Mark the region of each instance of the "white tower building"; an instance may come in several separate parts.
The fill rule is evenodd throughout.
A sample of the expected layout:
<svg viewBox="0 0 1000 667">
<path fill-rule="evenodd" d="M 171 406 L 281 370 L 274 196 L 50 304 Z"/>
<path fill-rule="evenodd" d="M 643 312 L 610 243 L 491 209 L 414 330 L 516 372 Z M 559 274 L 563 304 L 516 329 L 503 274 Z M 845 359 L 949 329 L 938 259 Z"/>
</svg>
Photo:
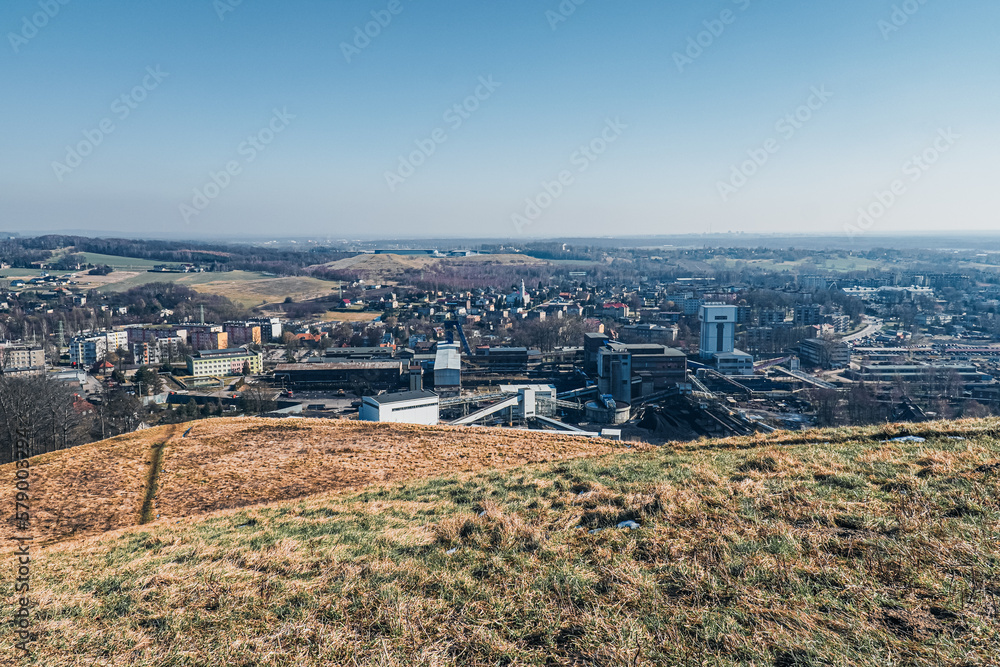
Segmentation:
<svg viewBox="0 0 1000 667">
<path fill-rule="evenodd" d="M 701 326 L 700 346 L 699 353 L 702 359 L 712 359 L 716 353 L 732 353 L 735 348 L 735 330 L 737 318 L 737 307 L 723 304 L 704 304 L 699 311 L 699 319 Z"/>
</svg>

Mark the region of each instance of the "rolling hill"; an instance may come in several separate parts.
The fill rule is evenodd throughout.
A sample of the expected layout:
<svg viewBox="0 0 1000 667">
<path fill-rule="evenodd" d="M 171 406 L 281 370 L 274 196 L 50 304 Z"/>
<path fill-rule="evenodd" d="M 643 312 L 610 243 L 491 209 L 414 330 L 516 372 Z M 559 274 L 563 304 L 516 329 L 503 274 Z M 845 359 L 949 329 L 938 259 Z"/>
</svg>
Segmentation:
<svg viewBox="0 0 1000 667">
<path fill-rule="evenodd" d="M 237 418 L 199 421 L 188 424 L 163 426 L 33 458 L 31 464 L 34 532 L 37 542 L 49 543 L 143 523 L 156 518 L 180 518 L 259 503 L 297 498 L 323 492 L 359 489 L 367 485 L 427 477 L 446 471 L 455 474 L 614 452 L 614 445 L 607 441 L 553 434 L 532 434 L 531 439 L 506 429 L 472 429 L 446 426 L 426 428 L 342 420 Z M 0 524 L 0 540 L 8 540 L 14 527 L 11 521 Z"/>
<path fill-rule="evenodd" d="M 20 664 L 225 665 L 997 665 L 1000 630 L 1000 421 L 987 420 L 829 430 L 641 448 L 533 433 L 298 421 L 220 420 L 194 423 L 191 433 L 161 429 L 41 457 L 33 461 L 41 496 L 55 516 L 75 506 L 74 532 L 53 520 L 33 567 L 37 603 L 35 654 Z M 165 443 L 155 496 L 159 518 L 133 527 L 148 488 L 135 482 L 156 464 L 150 448 Z M 2 637 L 0 655 L 13 655 L 12 639 Z M 91 516 L 118 507 L 115 520 Z"/>
</svg>

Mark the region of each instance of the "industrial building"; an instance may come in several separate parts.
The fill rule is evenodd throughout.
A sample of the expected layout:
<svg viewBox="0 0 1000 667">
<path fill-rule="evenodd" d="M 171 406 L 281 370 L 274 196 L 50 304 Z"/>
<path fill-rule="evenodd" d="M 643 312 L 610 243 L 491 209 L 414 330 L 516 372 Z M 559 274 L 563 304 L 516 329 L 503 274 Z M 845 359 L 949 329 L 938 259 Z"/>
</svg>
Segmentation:
<svg viewBox="0 0 1000 667">
<path fill-rule="evenodd" d="M 730 353 L 735 349 L 735 332 L 737 320 L 737 307 L 723 304 L 704 304 L 699 310 L 699 320 L 701 324 L 701 332 L 699 352 L 702 359 L 711 360 L 718 353 Z"/>
<path fill-rule="evenodd" d="M 735 348 L 735 335 L 738 312 L 737 306 L 714 303 L 706 303 L 699 309 L 699 318 L 701 325 L 699 355 L 704 360 L 710 360 L 714 363 L 716 370 L 724 375 L 753 375 L 753 356 Z"/>
<path fill-rule="evenodd" d="M 288 387 L 313 388 L 355 389 L 379 391 L 395 390 L 401 386 L 404 380 L 404 361 L 355 361 L 312 363 L 280 364 L 275 369 L 275 381 Z"/>
<path fill-rule="evenodd" d="M 364 397 L 359 410 L 359 419 L 365 421 L 435 425 L 439 423 L 440 400 L 436 393 L 428 391 L 406 391 Z"/>
<path fill-rule="evenodd" d="M 590 375 L 596 375 L 598 370 L 598 359 L 599 351 L 609 340 L 609 336 L 602 333 L 584 333 L 584 372 Z"/>
<path fill-rule="evenodd" d="M 717 371 L 723 375 L 732 376 L 748 376 L 754 374 L 754 360 L 752 356 L 747 353 L 740 350 L 735 350 L 731 352 L 719 353 L 714 355 L 715 366 Z"/>
<path fill-rule="evenodd" d="M 650 344 L 628 344 L 615 341 L 607 341 L 605 345 L 598 349 L 597 373 L 598 387 L 601 394 L 612 396 L 615 400 L 628 403 L 640 395 L 662 391 L 687 381 L 687 357 L 682 351 L 662 345 Z M 632 384 L 641 380 L 641 389 L 635 390 Z"/>
<path fill-rule="evenodd" d="M 646 323 L 646 324 L 627 325 L 621 328 L 619 340 L 624 343 L 669 345 L 676 342 L 678 333 L 678 326 L 673 326 L 667 327 L 665 326 Z"/>
<path fill-rule="evenodd" d="M 331 360 L 341 360 L 339 361 L 354 360 L 389 359 L 395 357 L 395 352 L 393 348 L 389 347 L 332 347 L 325 350 L 324 357 Z"/>
<path fill-rule="evenodd" d="M 871 383 L 883 382 L 888 383 L 898 380 L 915 383 L 940 382 L 955 374 L 963 383 L 990 382 L 993 378 L 987 374 L 980 372 L 974 365 L 922 365 L 916 364 L 892 365 L 862 364 L 858 370 L 849 370 L 846 374 L 849 379 Z"/>
<path fill-rule="evenodd" d="M 611 395 L 615 400 L 630 404 L 632 398 L 632 356 L 623 346 L 614 348 L 606 345 L 599 350 L 597 366 L 598 390 L 602 395 Z"/>
<path fill-rule="evenodd" d="M 539 350 L 531 350 L 525 347 L 480 347 L 475 350 L 475 355 L 472 360 L 476 365 L 484 368 L 491 372 L 502 373 L 523 373 L 527 371 L 530 363 L 539 361 L 541 354 Z"/>
<path fill-rule="evenodd" d="M 461 353 L 458 343 L 438 343 L 434 366 L 434 385 L 437 392 L 442 395 L 457 395 L 461 389 Z"/>
</svg>

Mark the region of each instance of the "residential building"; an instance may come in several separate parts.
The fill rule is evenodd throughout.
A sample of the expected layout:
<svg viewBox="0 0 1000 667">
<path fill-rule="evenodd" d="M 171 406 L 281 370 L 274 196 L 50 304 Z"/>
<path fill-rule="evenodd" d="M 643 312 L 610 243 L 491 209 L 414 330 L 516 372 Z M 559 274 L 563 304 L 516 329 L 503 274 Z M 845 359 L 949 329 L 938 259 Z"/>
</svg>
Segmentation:
<svg viewBox="0 0 1000 667">
<path fill-rule="evenodd" d="M 188 330 L 188 344 L 195 350 L 224 350 L 229 349 L 229 334 L 222 330 L 222 325 L 195 325 Z"/>
<path fill-rule="evenodd" d="M 75 365 L 88 367 L 93 365 L 103 357 L 119 349 L 128 349 L 128 333 L 124 331 L 109 331 L 87 336 L 78 336 L 71 340 L 69 345 L 70 361 Z"/>
<path fill-rule="evenodd" d="M 759 311 L 758 318 L 758 322 L 760 326 L 765 327 L 783 323 L 786 318 L 786 311 L 783 309 L 763 309 Z"/>
<path fill-rule="evenodd" d="M 837 341 L 816 338 L 803 341 L 800 345 L 800 358 L 806 365 L 817 366 L 829 369 L 840 368 L 847 368 L 850 364 L 850 350 L 847 344 Z"/>
<path fill-rule="evenodd" d="M 0 374 L 7 375 L 39 375 L 45 373 L 45 360 L 43 348 L 23 345 L 4 344 L 0 342 Z"/>
<path fill-rule="evenodd" d="M 260 345 L 263 339 L 260 325 L 255 323 L 241 322 L 229 322 L 223 325 L 223 330 L 227 335 L 227 343 L 232 346 L 237 346 L 253 344 Z"/>
<path fill-rule="evenodd" d="M 282 339 L 282 321 L 278 318 L 253 318 L 248 320 L 248 324 L 253 324 L 259 326 L 262 342 L 268 342 Z"/>
<path fill-rule="evenodd" d="M 821 324 L 823 320 L 821 312 L 821 305 L 811 303 L 809 304 L 801 304 L 794 307 L 794 326 L 801 327 Z"/>
<path fill-rule="evenodd" d="M 244 365 L 248 363 L 251 374 L 261 374 L 263 367 L 263 355 L 258 352 L 251 352 L 244 348 L 234 348 L 230 349 L 210 350 L 199 350 L 187 358 L 187 365 L 188 375 L 196 377 L 240 375 L 243 371 Z"/>
</svg>

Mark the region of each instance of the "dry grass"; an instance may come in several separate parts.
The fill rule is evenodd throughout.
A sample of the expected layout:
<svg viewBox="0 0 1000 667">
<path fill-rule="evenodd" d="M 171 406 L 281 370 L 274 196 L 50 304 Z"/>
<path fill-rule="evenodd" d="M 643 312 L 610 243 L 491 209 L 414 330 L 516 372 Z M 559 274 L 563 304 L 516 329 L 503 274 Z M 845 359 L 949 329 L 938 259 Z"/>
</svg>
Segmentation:
<svg viewBox="0 0 1000 667">
<path fill-rule="evenodd" d="M 921 424 L 924 443 L 884 443 L 904 427 L 813 432 L 700 443 L 492 470 L 486 459 L 476 475 L 461 474 L 449 463 L 432 477 L 215 513 L 194 521 L 168 520 L 45 548 L 35 565 L 38 644 L 30 665 L 542 665 L 916 665 L 993 666 L 1000 650 L 1000 421 Z M 536 435 L 511 434 L 510 448 L 540 447 Z M 410 440 L 454 431 L 413 428 Z M 0 655 L 11 655 L 10 638 L 0 637 Z M 625 520 L 640 524 L 638 531 L 615 528 Z M 418 478 L 429 471 L 419 463 L 408 469 Z"/>
<path fill-rule="evenodd" d="M 182 284 L 187 284 L 193 289 L 199 292 L 227 297 L 232 301 L 246 307 L 254 307 L 265 303 L 280 302 L 289 296 L 298 301 L 329 297 L 337 284 L 309 277 L 258 277 L 254 274 L 236 271 L 222 274 L 226 279 L 214 280 L 208 282 L 177 280 Z"/>
<path fill-rule="evenodd" d="M 370 311 L 328 311 L 323 313 L 321 319 L 327 322 L 370 322 L 381 316 L 382 313 Z"/>
<path fill-rule="evenodd" d="M 416 270 L 429 269 L 435 266 L 477 265 L 486 263 L 510 265 L 533 265 L 546 264 L 544 260 L 517 254 L 505 255 L 484 255 L 468 257 L 446 258 L 437 258 L 429 256 L 381 254 L 363 254 L 322 265 L 330 269 L 351 271 L 370 279 L 388 282 L 401 278 L 406 270 Z"/>
<path fill-rule="evenodd" d="M 44 543 L 139 524 L 149 466 L 153 460 L 153 446 L 165 443 L 152 513 L 155 518 L 184 517 L 265 502 L 297 498 L 322 492 L 359 489 L 367 485 L 432 476 L 442 472 L 467 473 L 611 452 L 616 447 L 607 441 L 553 434 L 534 434 L 530 439 L 509 430 L 375 424 L 349 420 L 273 420 L 257 418 L 207 420 L 161 427 L 38 457 L 32 460 L 32 486 L 35 539 Z M 0 541 L 13 534 L 11 520 L 0 526 Z M 12 475 L 13 465 L 0 466 L 0 476 Z"/>
</svg>

